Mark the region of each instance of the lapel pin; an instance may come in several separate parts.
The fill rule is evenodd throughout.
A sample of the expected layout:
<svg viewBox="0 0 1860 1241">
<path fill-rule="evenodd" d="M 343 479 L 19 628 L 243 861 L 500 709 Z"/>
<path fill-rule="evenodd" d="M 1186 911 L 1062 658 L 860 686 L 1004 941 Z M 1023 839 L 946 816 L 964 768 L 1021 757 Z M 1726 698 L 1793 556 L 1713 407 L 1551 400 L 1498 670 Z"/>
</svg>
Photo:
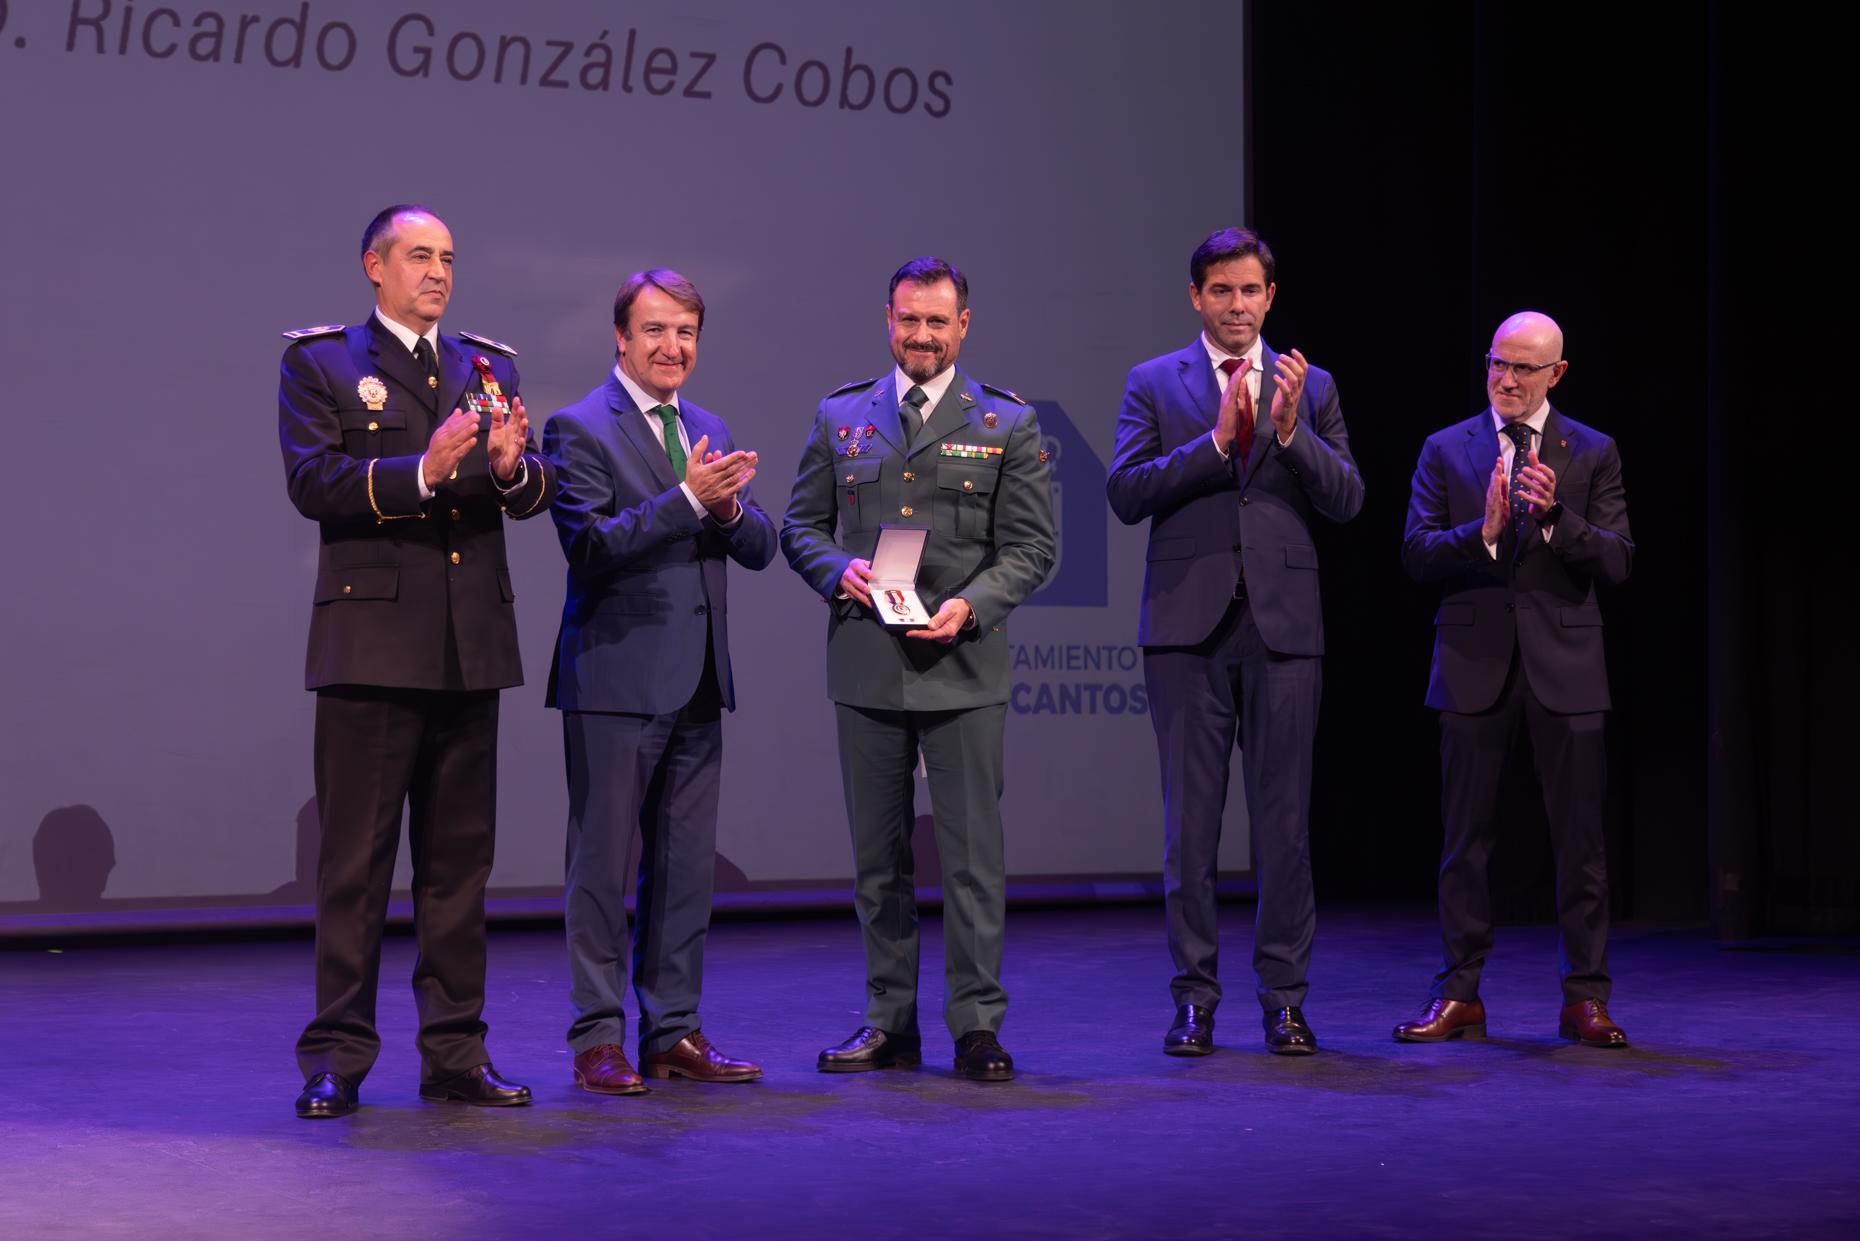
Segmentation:
<svg viewBox="0 0 1860 1241">
<path fill-rule="evenodd" d="M 983 419 L 984 427 L 993 428 L 997 425 L 998 419 L 996 413 L 990 412 L 984 415 Z"/>
<path fill-rule="evenodd" d="M 1567 448 L 1567 440 L 1561 440 L 1559 446 L 1563 448 Z"/>
<path fill-rule="evenodd" d="M 849 427 L 842 426 L 837 429 L 837 435 L 839 439 L 844 440 L 849 436 Z"/>
</svg>

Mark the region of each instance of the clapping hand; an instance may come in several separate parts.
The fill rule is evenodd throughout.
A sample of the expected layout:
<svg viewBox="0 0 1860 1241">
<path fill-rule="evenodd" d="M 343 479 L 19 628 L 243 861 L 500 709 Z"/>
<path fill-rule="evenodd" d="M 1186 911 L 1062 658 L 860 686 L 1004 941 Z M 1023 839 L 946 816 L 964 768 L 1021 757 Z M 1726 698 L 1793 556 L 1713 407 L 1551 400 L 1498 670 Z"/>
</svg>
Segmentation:
<svg viewBox="0 0 1860 1241">
<path fill-rule="evenodd" d="M 737 494 L 755 476 L 758 454 L 740 449 L 726 456 L 720 452 L 708 451 L 708 436 L 704 436 L 693 447 L 686 464 L 686 483 L 698 500 L 717 521 L 725 523 L 735 519 L 739 510 Z"/>
</svg>

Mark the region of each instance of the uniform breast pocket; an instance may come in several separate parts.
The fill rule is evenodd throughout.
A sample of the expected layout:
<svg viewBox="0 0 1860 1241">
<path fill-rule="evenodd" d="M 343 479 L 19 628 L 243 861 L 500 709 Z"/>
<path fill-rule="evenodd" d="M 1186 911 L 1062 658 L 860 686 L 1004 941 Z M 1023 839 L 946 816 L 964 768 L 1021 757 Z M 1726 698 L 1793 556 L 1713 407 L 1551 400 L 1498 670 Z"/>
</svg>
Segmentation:
<svg viewBox="0 0 1860 1241">
<path fill-rule="evenodd" d="M 344 450 L 350 456 L 358 458 L 375 458 L 398 454 L 400 434 L 406 430 L 406 414 L 400 410 L 338 409 L 338 418 L 342 429 Z M 391 437 L 394 445 L 392 449 L 384 449 L 382 443 Z"/>
<path fill-rule="evenodd" d="M 978 462 L 941 462 L 938 467 L 938 489 L 933 518 L 933 527 L 939 533 L 959 538 L 984 539 L 991 535 L 993 510 L 999 467 Z"/>
<path fill-rule="evenodd" d="M 843 531 L 853 532 L 876 528 L 882 518 L 879 486 L 882 460 L 847 460 L 836 462 L 836 485 L 838 493 L 839 523 Z"/>
</svg>

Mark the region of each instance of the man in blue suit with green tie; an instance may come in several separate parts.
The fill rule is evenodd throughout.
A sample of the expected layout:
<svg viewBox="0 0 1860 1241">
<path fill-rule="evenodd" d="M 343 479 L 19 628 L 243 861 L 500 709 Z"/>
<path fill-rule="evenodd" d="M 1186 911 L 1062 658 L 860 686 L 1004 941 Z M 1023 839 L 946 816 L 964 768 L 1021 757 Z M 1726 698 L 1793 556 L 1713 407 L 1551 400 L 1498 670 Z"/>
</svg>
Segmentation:
<svg viewBox="0 0 1860 1241">
<path fill-rule="evenodd" d="M 640 1066 L 646 1075 L 734 1083 L 761 1077 L 759 1066 L 718 1053 L 701 1029 L 698 1012 L 714 878 L 723 710 L 735 708 L 728 639 L 727 560 L 758 571 L 775 557 L 776 531 L 749 491 L 757 454 L 736 449 L 724 421 L 678 396 L 694 365 L 705 305 L 693 285 L 674 271 L 656 269 L 631 275 L 616 297 L 614 318 L 618 363 L 604 384 L 548 420 L 543 447 L 561 482 L 553 514 L 569 567 L 567 593 L 546 705 L 563 710 L 570 802 L 566 855 L 565 912 L 571 971 L 571 1045 L 577 1084 L 597 1094 L 637 1094 L 647 1089 L 623 1050 L 628 927 L 624 887 L 634 827 L 642 832 L 636 927 L 632 935 L 633 981 L 641 1009 Z"/>
</svg>

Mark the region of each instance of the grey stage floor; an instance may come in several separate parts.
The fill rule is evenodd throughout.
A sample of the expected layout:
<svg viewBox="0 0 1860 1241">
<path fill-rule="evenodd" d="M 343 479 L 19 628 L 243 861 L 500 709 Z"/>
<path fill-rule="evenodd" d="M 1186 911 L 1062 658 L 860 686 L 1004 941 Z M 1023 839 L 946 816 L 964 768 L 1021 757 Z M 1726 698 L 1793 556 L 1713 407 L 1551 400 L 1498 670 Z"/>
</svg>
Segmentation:
<svg viewBox="0 0 1860 1241">
<path fill-rule="evenodd" d="M 918 1071 L 822 1077 L 812 1056 L 859 1025 L 860 961 L 855 924 L 835 921 L 719 925 L 711 941 L 705 1026 L 723 1049 L 762 1060 L 767 1080 L 747 1087 L 665 1083 L 643 1098 L 599 1098 L 574 1090 L 563 1044 L 565 971 L 559 933 L 494 934 L 488 1016 L 497 1067 L 536 1090 L 532 1109 L 484 1111 L 421 1104 L 411 1043 L 410 940 L 389 940 L 383 974 L 384 1053 L 353 1119 L 298 1122 L 291 1045 L 309 1006 L 309 944 L 301 942 L 0 953 L 0 1044 L 6 1072 L 0 1123 L 0 1233 L 8 1238 L 1097 1237 L 1859 1237 L 1860 957 L 1723 951 L 1701 931 L 1620 930 L 1613 944 L 1617 1016 L 1637 1044 L 1624 1054 L 1581 1049 L 1557 1041 L 1553 932 L 1507 930 L 1484 986 L 1494 1037 L 1484 1042 L 1409 1047 L 1388 1040 L 1390 1024 L 1419 1007 L 1436 953 L 1425 911 L 1327 911 L 1321 919 L 1307 1013 L 1325 1050 L 1303 1061 L 1263 1054 L 1248 980 L 1249 905 L 1227 912 L 1221 1052 L 1204 1060 L 1170 1060 L 1158 1048 L 1169 1013 L 1160 909 L 1025 913 L 1011 917 L 1007 979 L 1013 999 L 1003 1039 L 1021 1066 L 1011 1085 L 968 1084 L 949 1075 L 940 1025 L 925 1024 L 932 1061 Z M 939 943 L 928 937 L 926 974 L 940 994 Z"/>
</svg>

